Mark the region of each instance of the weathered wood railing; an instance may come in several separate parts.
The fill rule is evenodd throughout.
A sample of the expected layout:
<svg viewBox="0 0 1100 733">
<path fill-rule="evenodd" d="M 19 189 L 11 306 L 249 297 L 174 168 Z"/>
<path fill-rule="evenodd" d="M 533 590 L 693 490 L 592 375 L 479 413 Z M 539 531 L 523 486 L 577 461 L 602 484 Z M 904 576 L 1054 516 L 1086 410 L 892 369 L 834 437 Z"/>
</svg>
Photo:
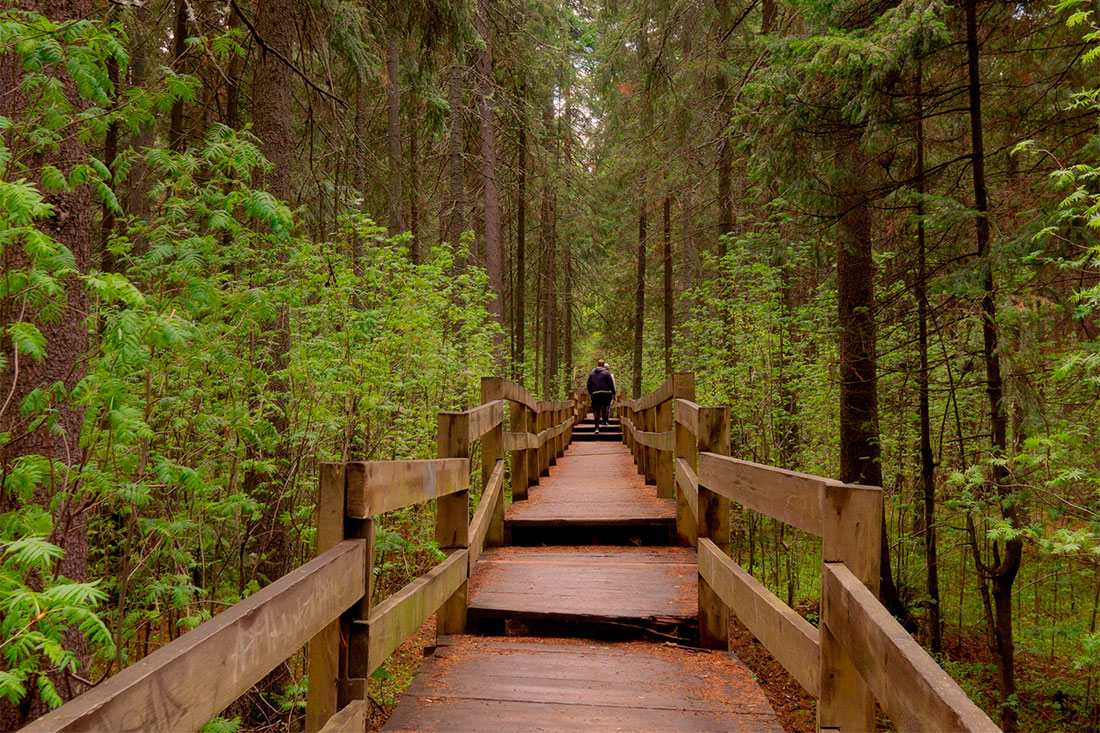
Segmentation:
<svg viewBox="0 0 1100 733">
<path fill-rule="evenodd" d="M 573 423 L 584 416 L 584 395 L 562 402 L 537 401 L 519 385 L 499 378 L 482 379 L 482 404 L 464 412 L 439 412 L 437 436 L 438 459 L 328 463 L 321 466 L 317 512 L 316 558 L 73 700 L 30 724 L 24 731 L 131 730 L 198 730 L 309 641 L 310 655 L 306 731 L 365 730 L 367 679 L 434 612 L 439 635 L 465 631 L 468 576 L 482 548 L 503 543 L 505 452 L 512 453 L 511 482 L 514 500 L 522 500 L 570 443 Z M 372 604 L 376 516 L 431 499 L 437 502 L 436 538 L 447 559 L 376 606 Z M 471 520 L 468 512 L 472 446 L 480 439 L 482 496 Z M 505 432 L 505 404 L 510 408 Z"/>
<path fill-rule="evenodd" d="M 999 729 L 877 600 L 883 503 L 881 488 L 846 484 L 825 478 L 729 458 L 729 415 L 726 407 L 701 407 L 694 402 L 694 374 L 677 373 L 651 394 L 619 403 L 625 443 L 631 448 L 640 473 L 656 485 L 658 495 L 677 498 L 677 532 L 683 544 L 698 547 L 700 644 L 709 648 L 728 648 L 728 618 L 731 611 L 808 692 L 818 698 L 817 723 L 819 730 L 865 731 L 874 729 L 876 699 L 899 730 L 941 730 L 995 731 Z M 732 501 L 822 538 L 820 627 L 813 627 L 729 557 L 729 508 Z"/>
</svg>

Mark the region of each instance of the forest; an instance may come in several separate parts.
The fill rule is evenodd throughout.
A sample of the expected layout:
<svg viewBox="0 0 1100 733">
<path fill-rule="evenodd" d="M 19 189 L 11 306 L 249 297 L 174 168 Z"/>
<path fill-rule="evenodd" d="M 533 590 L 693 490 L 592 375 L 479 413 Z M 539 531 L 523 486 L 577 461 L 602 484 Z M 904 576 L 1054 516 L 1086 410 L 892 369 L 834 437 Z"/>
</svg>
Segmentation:
<svg viewBox="0 0 1100 733">
<path fill-rule="evenodd" d="M 676 371 L 694 371 L 700 403 L 731 407 L 731 456 L 885 489 L 881 600 L 1005 731 L 1100 729 L 1100 276 L 1100 14 L 1085 0 L 3 0 L 0 24 L 0 726 L 11 731 L 123 669 L 313 557 L 318 472 L 321 461 L 434 457 L 436 412 L 478 405 L 480 376 L 507 376 L 549 400 L 581 387 L 597 356 L 608 360 L 625 395 L 641 396 Z M 819 579 L 814 539 L 745 509 L 732 515 L 733 558 L 814 622 Z M 309 671 L 300 654 L 209 725 L 208 730 L 301 730 Z M 425 507 L 389 513 L 377 528 L 376 598 L 383 598 L 441 558 Z M 371 678 L 372 719 L 379 726 L 408 678 L 407 659 Z"/>
</svg>

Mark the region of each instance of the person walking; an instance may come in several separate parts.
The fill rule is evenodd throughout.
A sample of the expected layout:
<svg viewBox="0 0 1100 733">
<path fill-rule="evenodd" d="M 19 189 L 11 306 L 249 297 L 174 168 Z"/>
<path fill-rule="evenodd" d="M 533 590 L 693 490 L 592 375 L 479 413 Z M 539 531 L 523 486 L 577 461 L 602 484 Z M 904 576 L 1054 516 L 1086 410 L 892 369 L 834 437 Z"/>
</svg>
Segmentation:
<svg viewBox="0 0 1100 733">
<path fill-rule="evenodd" d="M 601 418 L 604 425 L 609 425 L 609 408 L 617 392 L 615 380 L 606 363 L 603 359 L 598 359 L 596 367 L 590 373 L 587 380 L 587 390 L 591 398 L 595 424 L 595 431 L 597 435 L 600 431 Z"/>
</svg>

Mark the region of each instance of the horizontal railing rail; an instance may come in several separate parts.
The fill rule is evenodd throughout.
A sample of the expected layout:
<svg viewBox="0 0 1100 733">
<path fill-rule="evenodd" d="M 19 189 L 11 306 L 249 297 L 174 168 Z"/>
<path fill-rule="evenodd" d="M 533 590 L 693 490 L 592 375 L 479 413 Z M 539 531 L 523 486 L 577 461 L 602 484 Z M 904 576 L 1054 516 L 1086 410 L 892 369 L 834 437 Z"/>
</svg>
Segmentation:
<svg viewBox="0 0 1100 733">
<path fill-rule="evenodd" d="M 881 488 L 854 485 L 729 457 L 729 408 L 702 407 L 694 402 L 694 376 L 679 372 L 652 393 L 619 403 L 625 437 L 639 469 L 662 497 L 676 495 L 677 530 L 681 543 L 698 548 L 700 645 L 712 648 L 728 648 L 728 619 L 731 611 L 808 692 L 818 698 L 818 729 L 873 730 L 876 699 L 900 730 L 999 730 L 988 717 L 877 600 L 883 504 Z M 820 628 L 815 628 L 729 557 L 729 509 L 731 501 L 822 538 Z"/>
<path fill-rule="evenodd" d="M 505 452 L 512 455 L 511 482 L 514 500 L 526 498 L 527 492 L 564 452 L 572 437 L 572 426 L 585 415 L 587 395 L 576 394 L 565 402 L 539 401 L 519 385 L 499 378 L 484 378 L 481 404 L 464 412 L 439 412 L 437 428 L 437 459 L 324 463 L 320 471 L 315 559 L 226 610 L 70 702 L 31 723 L 25 731 L 126 730 L 198 730 L 308 642 L 309 676 L 305 730 L 365 730 L 367 678 L 433 614 L 437 616 L 438 635 L 465 631 L 468 578 L 483 548 L 502 545 L 506 470 Z M 376 606 L 372 605 L 376 516 L 430 500 L 436 501 L 436 540 L 447 558 Z M 471 447 L 480 440 L 483 491 L 476 510 L 470 519 Z"/>
</svg>

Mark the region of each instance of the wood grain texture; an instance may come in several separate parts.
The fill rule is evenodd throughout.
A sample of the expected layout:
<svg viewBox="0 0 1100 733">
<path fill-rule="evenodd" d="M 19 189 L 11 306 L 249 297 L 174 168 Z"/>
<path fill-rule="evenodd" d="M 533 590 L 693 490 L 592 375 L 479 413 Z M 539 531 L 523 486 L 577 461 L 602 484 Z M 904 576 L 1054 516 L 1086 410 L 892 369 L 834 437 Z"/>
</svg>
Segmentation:
<svg viewBox="0 0 1100 733">
<path fill-rule="evenodd" d="M 818 696 L 820 687 L 819 631 L 815 628 L 723 553 L 709 539 L 699 540 L 698 550 L 700 575 L 746 627 L 803 687 L 810 695 Z"/>
<path fill-rule="evenodd" d="M 484 489 L 476 511 L 470 523 L 469 537 L 469 566 L 471 571 L 485 546 L 486 539 L 489 533 L 493 512 L 503 493 L 504 473 L 505 461 L 497 460 L 490 477 L 489 483 Z"/>
<path fill-rule="evenodd" d="M 253 595 L 125 669 L 72 702 L 45 715 L 23 729 L 30 732 L 109 730 L 115 731 L 198 730 L 363 596 L 362 569 L 366 544 L 359 540 L 345 541 Z"/>
<path fill-rule="evenodd" d="M 699 458 L 699 483 L 718 494 L 768 516 L 818 536 L 822 535 L 821 512 L 821 492 L 825 479 L 735 459 L 727 456 L 701 452 Z"/>
<path fill-rule="evenodd" d="M 538 448 L 539 437 L 531 433 L 523 432 L 505 432 L 503 435 L 503 446 L 505 451 L 514 451 Z M 513 423 L 517 420 L 513 418 Z"/>
<path fill-rule="evenodd" d="M 468 418 L 468 433 L 467 439 L 470 444 L 480 438 L 494 428 L 502 424 L 503 420 L 503 401 L 498 399 L 466 411 Z"/>
<path fill-rule="evenodd" d="M 468 566 L 468 551 L 461 550 L 452 553 L 449 557 L 426 574 L 408 584 L 400 591 L 376 606 L 366 624 L 369 629 L 369 673 L 377 669 L 395 649 L 405 642 L 441 605 L 455 594 L 466 581 Z"/>
<path fill-rule="evenodd" d="M 440 647 L 422 668 L 386 724 L 385 730 L 450 731 L 609 730 L 681 731 L 782 731 L 769 704 L 745 666 L 732 656 L 636 643 L 607 643 L 551 639 L 491 639 L 459 637 Z"/>
<path fill-rule="evenodd" d="M 698 517 L 698 502 L 699 480 L 686 458 L 677 458 L 675 464 L 677 486 L 678 490 L 683 497 L 695 521 Z"/>
<path fill-rule="evenodd" d="M 674 435 L 671 430 L 646 432 L 648 431 L 635 430 L 634 435 L 635 439 L 642 445 L 648 448 L 663 451 L 671 451 L 674 446 Z"/>
<path fill-rule="evenodd" d="M 321 733 L 363 733 L 367 726 L 367 702 L 363 700 L 354 700 L 331 717 L 321 730 Z"/>
<path fill-rule="evenodd" d="M 470 461 L 465 457 L 407 461 L 384 461 L 354 462 L 347 464 L 347 517 L 362 519 L 468 489 L 470 477 Z"/>
<path fill-rule="evenodd" d="M 530 410 L 536 410 L 537 402 L 531 394 L 523 387 L 509 380 L 504 379 L 502 385 L 503 394 L 504 398 L 524 406 Z"/>
<path fill-rule="evenodd" d="M 686 548 L 560 547 L 517 548 L 510 547 L 484 552 L 471 578 L 469 614 L 489 618 L 540 619 L 544 620 L 645 622 L 692 624 L 696 613 L 695 582 L 697 571 L 694 551 Z"/>
<path fill-rule="evenodd" d="M 832 625 L 831 631 L 871 688 L 876 698 L 898 729 L 908 731 L 980 731 L 993 733 L 1000 730 L 979 707 L 972 702 L 958 685 L 935 661 L 896 621 L 861 581 L 843 563 L 825 563 L 823 573 L 824 590 L 829 594 L 843 623 Z"/>
<path fill-rule="evenodd" d="M 527 500 L 510 504 L 505 511 L 505 526 L 509 528 L 543 526 L 670 525 L 676 516 L 673 500 L 657 498 L 654 487 L 647 486 L 635 470 L 628 449 L 620 443 L 606 442 L 579 442 L 570 445 L 564 457 L 538 485 L 530 488 Z"/>
<path fill-rule="evenodd" d="M 689 429 L 693 434 L 697 434 L 698 430 L 698 415 L 699 405 L 692 401 L 687 399 L 677 398 L 674 402 L 674 417 L 675 421 Z"/>
</svg>

